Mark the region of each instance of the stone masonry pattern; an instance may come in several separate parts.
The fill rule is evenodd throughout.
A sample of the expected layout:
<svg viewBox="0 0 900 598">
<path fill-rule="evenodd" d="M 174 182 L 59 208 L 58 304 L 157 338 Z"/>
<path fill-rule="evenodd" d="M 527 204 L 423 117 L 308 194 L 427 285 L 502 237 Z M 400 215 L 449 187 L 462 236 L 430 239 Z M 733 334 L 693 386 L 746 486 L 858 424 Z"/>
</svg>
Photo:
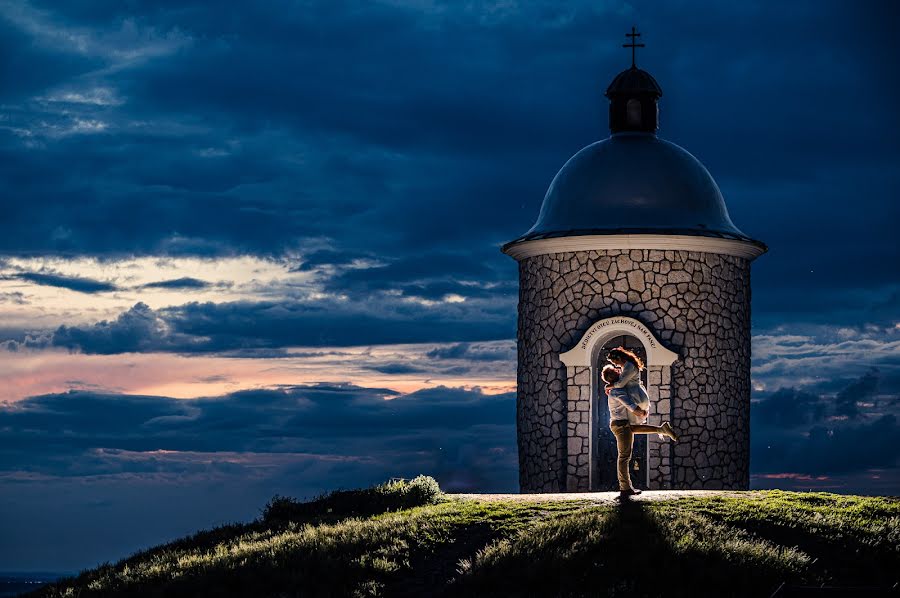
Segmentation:
<svg viewBox="0 0 900 598">
<path fill-rule="evenodd" d="M 661 392 L 670 395 L 669 418 L 680 438 L 663 456 L 664 471 L 650 471 L 655 486 L 682 489 L 747 489 L 749 485 L 750 331 L 750 262 L 744 258 L 703 252 L 662 250 L 594 250 L 532 256 L 519 261 L 518 375 L 517 421 L 521 492 L 559 492 L 574 488 L 568 463 L 580 473 L 587 471 L 582 415 L 569 414 L 569 405 L 591 399 L 587 397 L 566 397 L 570 383 L 584 390 L 583 379 L 590 371 L 569 371 L 559 360 L 559 354 L 571 349 L 595 321 L 614 316 L 629 316 L 644 323 L 679 359 L 666 371 L 651 371 L 651 399 L 667 398 L 653 395 L 653 383 L 659 376 Z M 659 455 L 651 445 L 650 470 L 660 467 Z M 579 432 L 570 440 L 570 426 Z M 574 484 L 583 489 L 584 480 Z"/>
</svg>

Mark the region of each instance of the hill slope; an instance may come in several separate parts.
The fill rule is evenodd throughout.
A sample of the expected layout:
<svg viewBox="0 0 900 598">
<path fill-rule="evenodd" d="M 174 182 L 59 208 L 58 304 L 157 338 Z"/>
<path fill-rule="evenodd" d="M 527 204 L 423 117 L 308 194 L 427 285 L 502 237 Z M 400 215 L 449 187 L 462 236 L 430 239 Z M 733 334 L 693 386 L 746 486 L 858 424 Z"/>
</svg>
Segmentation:
<svg viewBox="0 0 900 598">
<path fill-rule="evenodd" d="M 39 596 L 479 596 L 488 595 L 769 596 L 782 584 L 878 587 L 893 595 L 900 577 L 900 499 L 775 491 L 736 492 L 655 500 L 640 500 L 621 505 L 587 499 L 483 499 L 442 494 L 431 478 L 418 478 L 412 482 L 394 482 L 365 490 L 333 493 L 307 504 L 276 496 L 258 521 L 245 525 L 225 526 L 143 552 L 113 565 L 106 565 L 39 590 Z"/>
</svg>

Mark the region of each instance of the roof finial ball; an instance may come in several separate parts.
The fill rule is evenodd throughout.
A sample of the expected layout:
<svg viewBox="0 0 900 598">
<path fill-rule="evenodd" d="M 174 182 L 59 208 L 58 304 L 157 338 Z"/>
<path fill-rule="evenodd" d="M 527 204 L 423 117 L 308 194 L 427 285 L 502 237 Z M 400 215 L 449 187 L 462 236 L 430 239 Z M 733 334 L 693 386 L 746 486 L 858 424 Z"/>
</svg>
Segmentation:
<svg viewBox="0 0 900 598">
<path fill-rule="evenodd" d="M 677 444 L 654 435 L 637 435 L 629 471 L 634 487 L 654 489 L 745 489 L 749 487 L 750 333 L 750 265 L 767 248 L 745 234 L 732 221 L 719 188 L 706 168 L 686 150 L 657 136 L 657 102 L 663 93 L 651 74 L 636 67 L 635 53 L 641 34 L 633 27 L 626 48 L 632 49 L 632 66 L 616 76 L 608 88 L 611 135 L 580 150 L 561 168 L 550 185 L 533 228 L 501 249 L 519 262 L 517 410 L 520 491 L 526 492 L 614 490 L 622 486 L 615 469 L 616 443 L 610 428 L 610 414 L 600 373 L 611 349 L 621 346 L 635 353 L 646 366 L 641 377 L 651 399 L 649 423 L 655 426 L 669 420 L 678 438 Z"/>
</svg>

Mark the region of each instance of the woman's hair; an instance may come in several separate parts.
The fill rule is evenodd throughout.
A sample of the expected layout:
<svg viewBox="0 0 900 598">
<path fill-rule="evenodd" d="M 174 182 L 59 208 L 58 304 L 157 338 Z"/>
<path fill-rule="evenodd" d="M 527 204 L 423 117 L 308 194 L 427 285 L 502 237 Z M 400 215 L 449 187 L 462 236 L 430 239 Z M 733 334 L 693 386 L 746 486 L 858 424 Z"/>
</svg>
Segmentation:
<svg viewBox="0 0 900 598">
<path fill-rule="evenodd" d="M 607 358 L 616 358 L 620 360 L 633 362 L 632 363 L 637 367 L 639 371 L 644 369 L 644 365 L 641 359 L 633 352 L 622 347 L 618 347 L 613 349 L 607 354 Z"/>
<path fill-rule="evenodd" d="M 601 379 L 608 384 L 612 384 L 618 381 L 620 377 L 618 370 L 612 365 L 605 365 L 601 372 Z"/>
</svg>

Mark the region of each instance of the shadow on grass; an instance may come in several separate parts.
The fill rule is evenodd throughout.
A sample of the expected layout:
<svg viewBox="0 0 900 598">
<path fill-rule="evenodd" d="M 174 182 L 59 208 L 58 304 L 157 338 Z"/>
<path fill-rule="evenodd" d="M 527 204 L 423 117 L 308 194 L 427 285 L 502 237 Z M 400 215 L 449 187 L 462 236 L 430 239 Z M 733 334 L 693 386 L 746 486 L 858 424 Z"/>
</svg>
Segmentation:
<svg viewBox="0 0 900 598">
<path fill-rule="evenodd" d="M 804 554 L 751 537 L 746 533 L 715 522 L 697 513 L 658 509 L 644 503 L 628 501 L 613 509 L 592 509 L 539 524 L 514 539 L 500 541 L 481 551 L 470 561 L 464 562 L 451 594 L 464 596 L 768 596 L 786 579 L 801 581 L 809 560 Z"/>
<path fill-rule="evenodd" d="M 833 587 L 863 587 L 871 590 L 890 588 L 900 596 L 900 501 L 896 497 L 854 496 L 808 492 L 800 493 L 772 490 L 751 500 L 733 497 L 683 498 L 678 501 L 679 508 L 695 511 L 723 525 L 728 525 L 775 544 L 794 546 L 811 557 L 810 575 L 817 581 Z"/>
</svg>

